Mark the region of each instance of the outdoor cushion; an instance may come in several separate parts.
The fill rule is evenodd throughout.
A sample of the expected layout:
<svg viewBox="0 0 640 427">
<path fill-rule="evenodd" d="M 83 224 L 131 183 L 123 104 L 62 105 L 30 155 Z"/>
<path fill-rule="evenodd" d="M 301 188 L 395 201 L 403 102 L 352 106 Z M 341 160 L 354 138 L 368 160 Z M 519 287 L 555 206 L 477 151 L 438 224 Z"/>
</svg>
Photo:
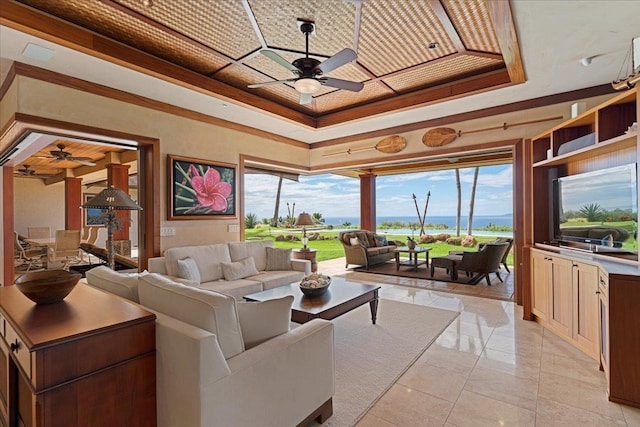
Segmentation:
<svg viewBox="0 0 640 427">
<path fill-rule="evenodd" d="M 369 233 L 368 233 L 360 231 L 358 232 L 355 233 L 355 234 L 359 239 L 362 245 L 367 248 L 370 247 L 371 247 L 370 242 L 368 236 Z"/>
<path fill-rule="evenodd" d="M 226 359 L 234 356 L 244 351 L 244 344 L 237 312 L 235 298 L 216 292 L 203 290 L 183 285 L 173 281 L 169 278 L 155 273 L 151 273 L 140 277 L 139 288 L 140 303 L 144 306 L 213 333 L 217 336 L 220 347 Z"/>
</svg>

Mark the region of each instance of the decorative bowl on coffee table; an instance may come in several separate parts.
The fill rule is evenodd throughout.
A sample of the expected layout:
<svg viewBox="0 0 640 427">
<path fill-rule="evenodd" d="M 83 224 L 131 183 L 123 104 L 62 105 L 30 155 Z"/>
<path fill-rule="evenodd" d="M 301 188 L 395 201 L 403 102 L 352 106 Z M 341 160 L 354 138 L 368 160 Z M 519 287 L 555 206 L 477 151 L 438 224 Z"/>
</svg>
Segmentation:
<svg viewBox="0 0 640 427">
<path fill-rule="evenodd" d="M 80 273 L 63 270 L 46 270 L 44 271 L 28 272 L 18 277 L 14 282 L 18 289 L 28 298 L 37 304 L 49 304 L 62 301 L 74 288 L 82 276 Z"/>
<path fill-rule="evenodd" d="M 304 277 L 300 283 L 300 288 L 304 295 L 310 297 L 319 296 L 324 294 L 328 288 L 331 282 L 331 278 L 325 275 L 315 273 Z"/>
</svg>

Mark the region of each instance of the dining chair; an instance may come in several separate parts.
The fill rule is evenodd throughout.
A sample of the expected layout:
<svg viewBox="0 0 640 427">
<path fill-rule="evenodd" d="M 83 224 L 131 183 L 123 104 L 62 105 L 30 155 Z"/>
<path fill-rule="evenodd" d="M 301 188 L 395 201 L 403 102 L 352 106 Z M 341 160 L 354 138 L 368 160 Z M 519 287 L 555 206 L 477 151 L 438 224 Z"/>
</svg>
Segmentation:
<svg viewBox="0 0 640 427">
<path fill-rule="evenodd" d="M 27 272 L 37 263 L 41 262 L 43 257 L 47 256 L 46 249 L 47 248 L 28 249 L 24 247 L 21 243 L 19 234 L 16 232 L 14 232 L 14 244 L 15 260 L 22 262 L 16 267 L 20 267 L 26 264 L 27 266 L 26 270 Z"/>
<path fill-rule="evenodd" d="M 50 238 L 51 234 L 50 227 L 28 227 L 28 238 L 40 239 L 41 238 Z"/>
<path fill-rule="evenodd" d="M 59 262 L 63 263 L 62 269 L 68 269 L 69 264 L 77 263 L 81 260 L 80 247 L 81 234 L 80 230 L 56 230 L 54 246 L 49 248 L 48 256 L 48 260 L 50 264 Z"/>
</svg>

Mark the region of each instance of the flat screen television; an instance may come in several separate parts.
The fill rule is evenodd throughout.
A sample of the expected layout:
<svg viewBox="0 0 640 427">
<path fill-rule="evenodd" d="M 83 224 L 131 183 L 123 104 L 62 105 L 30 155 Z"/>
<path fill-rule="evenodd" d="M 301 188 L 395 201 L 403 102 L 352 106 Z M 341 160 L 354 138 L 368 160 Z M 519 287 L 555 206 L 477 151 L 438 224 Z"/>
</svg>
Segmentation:
<svg viewBox="0 0 640 427">
<path fill-rule="evenodd" d="M 637 182 L 636 163 L 554 179 L 553 183 L 555 240 L 580 249 L 590 250 L 594 252 L 626 252 L 637 253 L 637 216 L 638 212 L 637 197 Z"/>
</svg>

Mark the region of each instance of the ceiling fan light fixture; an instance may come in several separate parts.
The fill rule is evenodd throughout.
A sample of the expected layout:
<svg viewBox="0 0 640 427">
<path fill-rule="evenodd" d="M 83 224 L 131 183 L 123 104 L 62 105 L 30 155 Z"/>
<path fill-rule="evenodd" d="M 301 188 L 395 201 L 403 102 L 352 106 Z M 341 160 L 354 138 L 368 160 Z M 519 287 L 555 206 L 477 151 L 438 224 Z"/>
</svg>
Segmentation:
<svg viewBox="0 0 640 427">
<path fill-rule="evenodd" d="M 319 91 L 322 85 L 318 80 L 311 78 L 303 78 L 295 81 L 294 86 L 297 91 L 304 94 L 313 94 Z"/>
</svg>

